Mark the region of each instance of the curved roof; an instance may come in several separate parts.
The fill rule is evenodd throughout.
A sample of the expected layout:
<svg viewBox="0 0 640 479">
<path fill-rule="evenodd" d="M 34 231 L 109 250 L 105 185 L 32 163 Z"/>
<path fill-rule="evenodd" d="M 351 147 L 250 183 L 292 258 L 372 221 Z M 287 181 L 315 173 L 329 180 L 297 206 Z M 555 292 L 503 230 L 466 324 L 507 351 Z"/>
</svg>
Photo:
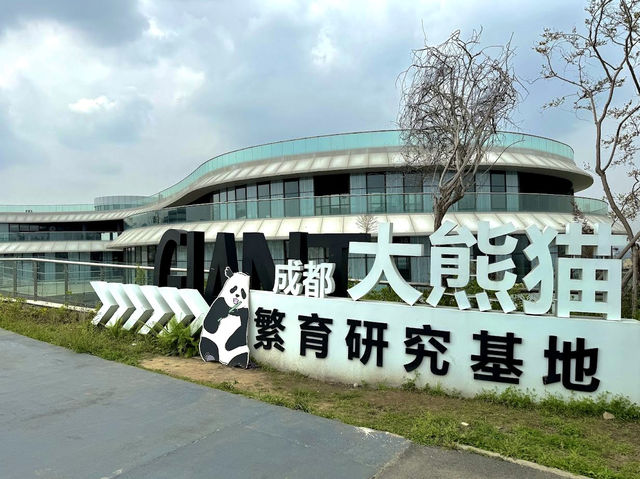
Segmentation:
<svg viewBox="0 0 640 479">
<path fill-rule="evenodd" d="M 282 141 L 244 148 L 225 153 L 207 160 L 186 177 L 175 184 L 149 197 L 153 201 L 158 202 L 182 192 L 198 180 L 214 171 L 245 163 L 286 157 L 315 156 L 322 153 L 357 150 L 384 149 L 398 149 L 402 147 L 400 130 L 380 130 L 326 135 Z M 563 162 L 575 165 L 573 148 L 563 143 L 538 136 L 508 132 L 499 132 L 493 147 L 499 151 L 524 150 L 559 157 Z"/>
</svg>

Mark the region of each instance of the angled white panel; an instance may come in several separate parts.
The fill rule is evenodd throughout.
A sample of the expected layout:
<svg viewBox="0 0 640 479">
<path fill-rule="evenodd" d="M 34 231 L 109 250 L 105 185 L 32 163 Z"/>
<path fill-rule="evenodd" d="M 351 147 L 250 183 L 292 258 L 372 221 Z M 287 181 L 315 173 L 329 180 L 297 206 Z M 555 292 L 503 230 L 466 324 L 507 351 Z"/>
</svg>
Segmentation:
<svg viewBox="0 0 640 479">
<path fill-rule="evenodd" d="M 273 238 L 277 237 L 277 234 L 281 223 L 280 221 L 266 220 L 261 223 L 260 229 L 256 230 L 263 233 L 266 238 Z M 284 237 L 288 238 L 288 235 Z"/>
<path fill-rule="evenodd" d="M 330 161 L 330 169 L 334 170 L 337 169 L 345 169 L 349 166 L 350 166 L 349 160 L 349 156 L 347 155 L 336 155 L 338 156 L 333 156 Z"/>
<path fill-rule="evenodd" d="M 386 152 L 379 152 L 377 153 L 370 153 L 369 156 L 369 166 L 383 166 L 388 164 L 389 160 L 388 156 Z"/>
<path fill-rule="evenodd" d="M 182 298 L 178 289 L 173 287 L 163 287 L 159 288 L 162 296 L 173 312 L 177 322 L 183 324 L 189 324 L 195 317 L 195 316 Z M 163 330 L 160 334 L 164 332 Z"/>
<path fill-rule="evenodd" d="M 265 167 L 263 173 L 265 176 L 270 175 L 274 173 L 278 170 L 282 163 L 282 161 L 273 161 Z"/>
<path fill-rule="evenodd" d="M 141 328 L 138 333 L 147 334 L 158 325 L 163 326 L 169 321 L 174 314 L 174 312 L 164 299 L 158 287 L 152 285 L 140 286 L 141 291 L 144 295 L 146 299 L 153 309 L 153 314 Z"/>
<path fill-rule="evenodd" d="M 283 218 L 277 222 L 277 231 L 276 236 L 283 238 L 288 238 L 290 232 L 302 231 L 301 226 L 302 218 Z M 272 221 L 275 225 L 275 220 L 271 220 Z"/>
<path fill-rule="evenodd" d="M 107 327 L 111 327 L 115 325 L 118 320 L 122 320 L 124 323 L 131 315 L 135 309 L 133 304 L 127 295 L 122 284 L 118 283 L 108 283 L 111 295 L 112 295 L 118 305 L 118 309 L 114 313 L 106 324 Z"/>
<path fill-rule="evenodd" d="M 351 167 L 364 167 L 368 166 L 368 161 L 369 159 L 367 154 L 351 154 L 349 157 L 348 162 L 348 166 Z"/>
<path fill-rule="evenodd" d="M 295 162 L 294 162 L 292 170 L 295 171 L 306 171 L 310 169 L 313 159 L 314 158 L 308 158 L 310 159 L 299 160 Z"/>
<path fill-rule="evenodd" d="M 110 319 L 113 314 L 118 308 L 118 304 L 110 293 L 109 284 L 103 281 L 92 281 L 90 283 L 97 295 L 102 305 L 96 315 L 92 320 L 92 324 L 97 325 Z"/>
<path fill-rule="evenodd" d="M 318 233 L 322 232 L 321 225 L 322 227 L 322 217 L 310 217 L 306 218 L 303 218 L 300 224 L 300 231 L 311 233 Z"/>
<path fill-rule="evenodd" d="M 394 233 L 399 234 L 410 234 L 414 233 L 413 226 L 409 215 L 403 214 L 405 215 L 388 215 L 386 221 L 393 223 L 393 227 Z"/>
<path fill-rule="evenodd" d="M 264 220 L 260 219 L 258 220 L 247 220 L 243 223 L 242 228 L 236 233 L 236 237 L 237 236 L 247 232 L 263 232 L 262 227 Z"/>
<path fill-rule="evenodd" d="M 333 216 L 327 216 L 322 218 L 322 221 L 320 230 L 324 233 L 341 233 L 343 225 L 342 226 L 343 221 L 343 217 Z"/>
<path fill-rule="evenodd" d="M 394 153 L 389 153 L 389 164 L 396 166 L 401 166 L 405 164 L 405 161 L 401 153 L 397 152 L 392 152 Z"/>
<path fill-rule="evenodd" d="M 139 285 L 133 284 L 125 284 L 123 286 L 124 290 L 136 309 L 122 327 L 126 330 L 129 330 L 139 324 L 143 324 L 153 315 L 153 309 L 143 294 Z"/>
<path fill-rule="evenodd" d="M 181 297 L 194 315 L 194 318 L 190 325 L 191 333 L 193 336 L 199 331 L 206 315 L 210 309 L 210 305 L 205 301 L 200 292 L 194 289 L 183 289 L 179 290 Z"/>
<path fill-rule="evenodd" d="M 320 156 L 322 157 L 318 157 L 314 158 L 312 165 L 310 169 L 315 170 L 325 170 L 329 169 L 329 165 L 330 163 L 331 157 L 325 156 Z"/>
</svg>

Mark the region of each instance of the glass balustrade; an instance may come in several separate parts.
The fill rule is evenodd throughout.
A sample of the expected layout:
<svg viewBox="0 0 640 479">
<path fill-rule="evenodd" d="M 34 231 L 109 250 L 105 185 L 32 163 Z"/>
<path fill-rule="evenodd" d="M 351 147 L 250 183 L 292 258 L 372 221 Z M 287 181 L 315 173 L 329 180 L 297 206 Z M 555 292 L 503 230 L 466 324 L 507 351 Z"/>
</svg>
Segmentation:
<svg viewBox="0 0 640 479">
<path fill-rule="evenodd" d="M 90 284 L 92 280 L 123 283 L 133 283 L 139 276 L 135 267 L 104 264 L 91 264 L 68 261 L 53 261 L 28 259 L 12 260 L 0 257 L 0 295 L 4 297 L 21 298 L 94 308 L 98 302 L 98 298 Z M 147 284 L 153 284 L 153 271 L 144 270 Z"/>
<path fill-rule="evenodd" d="M 25 213 L 40 213 L 47 212 L 45 213 L 66 212 L 87 212 L 94 211 L 94 204 L 61 204 L 59 205 L 0 205 L 0 213 L 10 212 Z"/>
<path fill-rule="evenodd" d="M 118 236 L 117 232 L 83 232 L 60 231 L 42 231 L 38 232 L 4 232 L 0 233 L 0 242 L 13 242 L 36 241 L 110 241 L 114 239 Z"/>
<path fill-rule="evenodd" d="M 245 219 L 371 214 L 418 213 L 433 213 L 433 196 L 428 193 L 399 193 L 393 194 L 342 195 L 237 201 L 196 205 L 163 209 L 131 216 L 125 219 L 125 229 L 165 224 L 206 221 L 221 221 Z M 591 215 L 606 215 L 608 210 L 605 202 L 596 199 L 557 195 L 506 193 L 469 193 L 450 208 L 449 212 L 523 212 L 572 213 L 577 211 Z"/>
</svg>

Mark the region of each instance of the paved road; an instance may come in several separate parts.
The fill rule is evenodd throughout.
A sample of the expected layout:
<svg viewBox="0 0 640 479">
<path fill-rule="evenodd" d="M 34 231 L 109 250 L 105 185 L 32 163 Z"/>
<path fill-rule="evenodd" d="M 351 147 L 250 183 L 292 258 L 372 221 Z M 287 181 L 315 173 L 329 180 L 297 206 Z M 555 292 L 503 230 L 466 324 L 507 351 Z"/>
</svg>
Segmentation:
<svg viewBox="0 0 640 479">
<path fill-rule="evenodd" d="M 0 479 L 44 478 L 48 479 L 105 478 L 149 479 L 178 478 L 348 478 L 352 479 L 376 477 L 387 479 L 410 477 L 451 478 L 504 478 L 551 479 L 557 476 L 474 454 L 416 446 L 404 439 L 390 434 L 365 430 L 223 392 L 39 342 L 0 329 Z"/>
</svg>

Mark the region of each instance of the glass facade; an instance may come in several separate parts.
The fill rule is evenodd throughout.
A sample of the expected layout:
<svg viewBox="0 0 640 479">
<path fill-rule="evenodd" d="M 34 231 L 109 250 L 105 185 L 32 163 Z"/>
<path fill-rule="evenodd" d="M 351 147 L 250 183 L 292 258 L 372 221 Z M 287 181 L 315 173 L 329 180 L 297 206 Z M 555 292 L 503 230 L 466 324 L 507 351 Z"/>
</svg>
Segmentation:
<svg viewBox="0 0 640 479">
<path fill-rule="evenodd" d="M 402 213 L 433 213 L 431 193 L 399 194 L 391 194 L 377 193 L 360 195 L 338 195 L 323 197 L 304 197 L 288 198 L 282 199 L 258 200 L 258 208 L 247 208 L 248 201 L 218 203 L 166 209 L 131 216 L 125 220 L 125 229 L 137 228 L 159 224 L 229 220 L 236 219 L 237 211 L 248 212 L 243 218 L 254 219 L 264 217 L 259 215 L 269 213 L 266 217 L 279 218 L 297 216 L 307 217 L 322 214 L 323 216 L 340 215 Z M 449 212 L 466 212 L 470 211 L 485 212 L 536 212 L 573 213 L 576 207 L 586 214 L 606 215 L 607 209 L 606 203 L 600 200 L 567 196 L 508 193 L 498 193 L 498 199 L 494 202 L 492 193 L 468 193 L 462 200 L 450 208 Z M 474 210 L 469 210 L 469 203 L 477 205 Z"/>
</svg>

